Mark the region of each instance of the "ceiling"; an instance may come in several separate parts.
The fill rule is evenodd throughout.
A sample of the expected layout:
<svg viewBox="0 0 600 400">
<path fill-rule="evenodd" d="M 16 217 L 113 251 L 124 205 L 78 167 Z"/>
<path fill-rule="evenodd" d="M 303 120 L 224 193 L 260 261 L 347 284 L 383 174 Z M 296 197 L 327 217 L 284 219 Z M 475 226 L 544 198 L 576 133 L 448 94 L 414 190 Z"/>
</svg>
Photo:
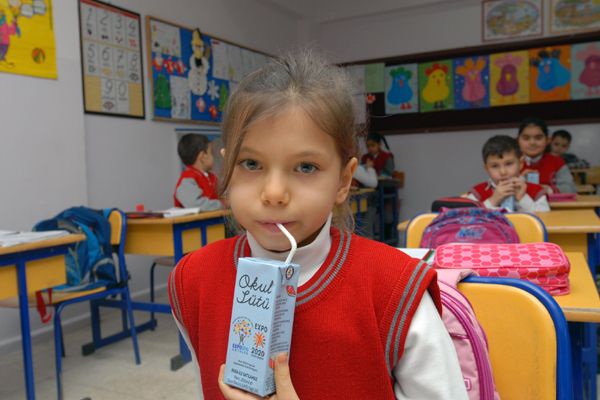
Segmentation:
<svg viewBox="0 0 600 400">
<path fill-rule="evenodd" d="M 480 3 L 480 0 L 372 0 L 368 1 L 362 0 L 304 0 L 300 1 L 296 0 L 259 0 L 298 19 L 308 19 L 318 23 L 328 23 L 337 21 L 409 10 L 434 7 L 438 6 L 445 7 L 451 7 L 455 5 L 469 3 Z"/>
</svg>

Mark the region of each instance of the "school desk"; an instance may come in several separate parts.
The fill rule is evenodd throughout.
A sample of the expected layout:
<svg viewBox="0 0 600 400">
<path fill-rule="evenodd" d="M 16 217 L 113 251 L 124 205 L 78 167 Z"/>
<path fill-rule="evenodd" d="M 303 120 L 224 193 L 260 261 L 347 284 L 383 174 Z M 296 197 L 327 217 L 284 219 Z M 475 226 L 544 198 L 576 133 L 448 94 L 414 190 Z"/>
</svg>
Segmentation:
<svg viewBox="0 0 600 400">
<path fill-rule="evenodd" d="M 575 400 L 583 399 L 583 398 L 595 400 L 597 391 L 596 383 L 597 363 L 597 325 L 600 321 L 600 299 L 596 285 L 584 256 L 582 253 L 567 252 L 566 254 L 571 264 L 571 270 L 569 276 L 571 292 L 567 295 L 553 297 L 561 308 L 569 324 L 572 347 L 572 357 L 574 390 Z"/>
<path fill-rule="evenodd" d="M 77 234 L 44 240 L 13 246 L 0 248 L 0 300 L 18 296 L 22 341 L 24 371 L 27 399 L 35 399 L 35 390 L 31 343 L 31 335 L 29 319 L 29 311 L 28 294 L 57 285 L 66 283 L 65 255 L 70 245 L 79 241 L 85 240 L 85 236 Z"/>
<path fill-rule="evenodd" d="M 594 186 L 590 184 L 583 184 L 577 185 L 576 183 L 575 188 L 576 186 L 576 192 L 579 194 L 592 194 L 596 192 L 596 190 Z"/>
<path fill-rule="evenodd" d="M 397 229 L 393 228 L 397 226 L 399 220 L 398 191 L 403 185 L 404 179 L 402 174 L 402 179 L 398 179 L 381 177 L 378 178 L 378 199 L 379 203 L 378 207 L 379 211 L 379 231 L 378 240 L 389 245 L 396 246 L 399 240 L 399 234 Z M 386 225 L 385 204 L 391 204 L 392 212 L 392 221 L 390 225 L 390 232 L 386 232 Z"/>
<path fill-rule="evenodd" d="M 550 201 L 549 203 L 552 210 L 565 209 L 595 209 L 600 208 L 600 195 L 581 195 L 580 193 L 574 201 L 560 201 L 556 202 Z"/>
<path fill-rule="evenodd" d="M 579 252 L 587 255 L 587 261 L 592 271 L 596 269 L 598 248 L 597 235 L 600 231 L 600 219 L 593 209 L 573 209 L 571 210 L 555 210 L 547 212 L 539 212 L 535 214 L 541 219 L 545 226 L 548 233 L 548 241 L 558 244 L 566 252 Z"/>
<path fill-rule="evenodd" d="M 218 210 L 191 215 L 169 218 L 152 218 L 128 219 L 126 240 L 125 253 L 139 255 L 167 256 L 172 257 L 176 263 L 187 253 L 207 244 L 225 237 L 224 217 L 231 212 L 228 210 Z M 132 306 L 135 311 L 171 314 L 170 305 L 149 302 L 133 301 Z M 171 370 L 177 370 L 191 360 L 191 355 L 183 338 L 179 334 L 180 353 L 171 359 Z M 130 337 L 127 329 L 103 340 L 103 344 L 95 343 L 96 348 Z M 98 303 L 108 307 L 121 308 L 125 305 L 120 300 L 103 300 Z M 151 320 L 136 327 L 137 332 L 156 328 L 156 319 Z"/>
<path fill-rule="evenodd" d="M 368 207 L 367 197 L 371 194 L 375 192 L 375 189 L 367 188 L 362 188 L 358 189 L 352 189 L 349 194 L 350 200 L 350 204 L 352 212 L 355 216 L 356 227 L 360 227 L 362 218 Z"/>
</svg>

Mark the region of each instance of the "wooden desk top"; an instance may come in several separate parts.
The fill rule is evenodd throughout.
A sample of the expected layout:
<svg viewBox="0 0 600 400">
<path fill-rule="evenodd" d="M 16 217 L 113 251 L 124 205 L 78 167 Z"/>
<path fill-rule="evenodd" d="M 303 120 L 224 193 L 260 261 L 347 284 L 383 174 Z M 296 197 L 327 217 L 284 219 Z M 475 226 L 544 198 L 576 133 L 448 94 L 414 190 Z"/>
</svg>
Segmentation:
<svg viewBox="0 0 600 400">
<path fill-rule="evenodd" d="M 589 208 L 593 208 L 600 207 L 600 195 L 577 195 L 577 199 L 574 201 L 550 202 L 551 209 L 568 209 Z"/>
<path fill-rule="evenodd" d="M 595 233 L 600 232 L 600 219 L 593 209 L 573 209 L 571 210 L 558 210 L 547 212 L 541 212 L 535 213 L 543 222 L 545 225 L 548 233 L 555 233 L 559 234 L 566 233 Z"/>
<path fill-rule="evenodd" d="M 369 188 L 359 188 L 355 189 L 351 189 L 349 193 L 349 197 L 359 196 L 375 192 L 375 189 Z"/>
<path fill-rule="evenodd" d="M 62 245 L 69 244 L 85 240 L 86 239 L 85 235 L 81 234 L 70 234 L 70 235 L 27 243 L 22 244 L 13 246 L 5 247 L 0 247 L 0 256 L 2 255 L 13 254 L 31 250 L 35 250 L 43 248 L 47 248 Z"/>
<path fill-rule="evenodd" d="M 584 256 L 582 253 L 570 253 L 566 253 L 571 263 L 571 269 L 569 277 L 570 283 L 571 293 L 563 296 L 555 296 L 554 298 L 563 311 L 567 320 L 577 322 L 600 322 L 600 298 L 589 268 Z"/>
<path fill-rule="evenodd" d="M 596 190 L 594 186 L 590 184 L 583 184 L 577 185 L 576 183 L 576 190 L 578 194 L 588 194 L 595 193 Z"/>
<path fill-rule="evenodd" d="M 132 218 L 127 220 L 127 224 L 132 226 L 143 225 L 171 225 L 180 223 L 184 223 L 203 220 L 212 218 L 225 216 L 230 214 L 232 212 L 229 210 L 214 210 L 216 211 L 203 212 L 196 214 L 182 216 L 169 218 Z"/>
</svg>

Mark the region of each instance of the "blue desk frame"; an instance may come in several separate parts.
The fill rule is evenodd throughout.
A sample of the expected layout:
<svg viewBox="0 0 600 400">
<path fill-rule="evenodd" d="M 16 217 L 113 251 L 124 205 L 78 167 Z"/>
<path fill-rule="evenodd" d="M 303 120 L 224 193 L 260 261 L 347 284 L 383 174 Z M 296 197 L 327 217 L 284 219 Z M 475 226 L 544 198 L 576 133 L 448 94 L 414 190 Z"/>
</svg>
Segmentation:
<svg viewBox="0 0 600 400">
<path fill-rule="evenodd" d="M 174 258 L 176 265 L 184 255 L 182 236 L 184 231 L 195 229 L 200 229 L 201 235 L 201 247 L 207 246 L 207 227 L 215 225 L 224 224 L 225 219 L 222 215 L 217 217 L 195 221 L 178 223 L 173 223 L 173 232 Z M 84 348 L 91 346 L 98 348 L 108 345 L 120 340 L 130 337 L 130 333 L 125 324 L 123 326 L 123 330 L 113 335 L 100 339 L 100 331 L 99 312 L 92 312 L 92 330 L 99 333 L 93 335 L 93 342 L 84 346 Z M 181 334 L 179 334 L 179 342 L 180 352 L 171 358 L 170 363 L 170 367 L 172 371 L 178 370 L 187 363 L 191 361 L 191 353 Z M 157 303 L 133 301 L 132 306 L 134 311 L 143 311 L 151 313 L 156 313 L 171 314 L 171 308 L 169 304 L 163 304 Z M 125 304 L 120 300 L 101 300 L 96 303 L 101 306 L 113 308 L 125 309 Z M 156 320 L 152 320 L 136 326 L 136 332 L 139 333 L 148 329 L 153 330 L 157 325 Z"/>
<path fill-rule="evenodd" d="M 31 342 L 31 330 L 29 318 L 29 308 L 26 275 L 26 266 L 27 262 L 58 256 L 65 255 L 72 243 L 69 243 L 43 248 L 21 251 L 4 255 L 0 255 L 0 268 L 16 265 L 17 276 L 19 307 L 22 343 L 25 385 L 26 389 L 27 399 L 31 400 L 35 399 L 35 388 Z"/>
</svg>

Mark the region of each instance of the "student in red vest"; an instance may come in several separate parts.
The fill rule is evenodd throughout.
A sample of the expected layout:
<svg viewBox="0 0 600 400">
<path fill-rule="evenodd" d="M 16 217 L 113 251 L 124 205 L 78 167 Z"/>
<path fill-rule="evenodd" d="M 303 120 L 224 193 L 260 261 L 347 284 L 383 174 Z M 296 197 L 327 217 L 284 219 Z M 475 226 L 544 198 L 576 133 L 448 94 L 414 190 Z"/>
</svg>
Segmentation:
<svg viewBox="0 0 600 400">
<path fill-rule="evenodd" d="M 387 151 L 384 151 L 382 147 L 382 142 L 388 150 L 390 150 L 385 137 L 378 133 L 372 132 L 368 134 L 366 142 L 368 152 L 361 157 L 361 164 L 366 164 L 367 160 L 372 160 L 374 168 L 379 176 L 383 175 L 386 176 L 391 177 L 394 170 L 394 161 L 393 154 Z"/>
<path fill-rule="evenodd" d="M 498 135 L 489 139 L 484 145 L 482 151 L 484 167 L 490 179 L 474 186 L 466 197 L 484 204 L 487 209 L 505 208 L 509 211 L 534 212 L 539 211 L 550 211 L 545 190 L 541 185 L 527 182 L 520 175 L 520 168 L 522 163 L 521 152 L 517 140 L 509 136 L 503 135 Z"/>
<path fill-rule="evenodd" d="M 523 121 L 519 127 L 518 142 L 521 150 L 524 156 L 524 163 L 521 169 L 521 175 L 525 176 L 529 182 L 541 184 L 545 188 L 547 193 L 575 193 L 576 189 L 574 183 L 571 173 L 564 160 L 560 157 L 546 152 L 546 149 L 550 141 L 546 124 L 543 120 L 535 118 L 528 118 Z"/>
<path fill-rule="evenodd" d="M 174 206 L 179 207 L 191 208 L 194 207 L 199 207 L 201 211 L 209 211 L 219 209 L 223 207 L 218 195 L 217 178 L 211 171 L 214 163 L 214 157 L 212 153 L 212 146 L 207 137 L 200 134 L 187 134 L 182 136 L 178 144 L 178 153 L 182 163 L 187 167 L 181 174 L 176 186 L 174 194 Z"/>
<path fill-rule="evenodd" d="M 275 224 L 282 223 L 299 244 L 294 259 L 301 267 L 290 354 L 277 354 L 274 362 L 277 399 L 468 399 L 453 345 L 440 317 L 440 295 L 435 271 L 422 261 L 411 258 L 394 248 L 352 234 L 353 222 L 347 198 L 357 161 L 357 147 L 351 85 L 341 70 L 312 52 L 305 51 L 275 60 L 254 73 L 247 75 L 229 99 L 223 122 L 224 164 L 222 189 L 242 230 L 239 236 L 212 243 L 185 256 L 171 273 L 169 280 L 169 296 L 175 319 L 198 365 L 204 399 L 259 399 L 223 382 L 238 257 L 249 256 L 285 260 L 291 244 Z"/>
</svg>

